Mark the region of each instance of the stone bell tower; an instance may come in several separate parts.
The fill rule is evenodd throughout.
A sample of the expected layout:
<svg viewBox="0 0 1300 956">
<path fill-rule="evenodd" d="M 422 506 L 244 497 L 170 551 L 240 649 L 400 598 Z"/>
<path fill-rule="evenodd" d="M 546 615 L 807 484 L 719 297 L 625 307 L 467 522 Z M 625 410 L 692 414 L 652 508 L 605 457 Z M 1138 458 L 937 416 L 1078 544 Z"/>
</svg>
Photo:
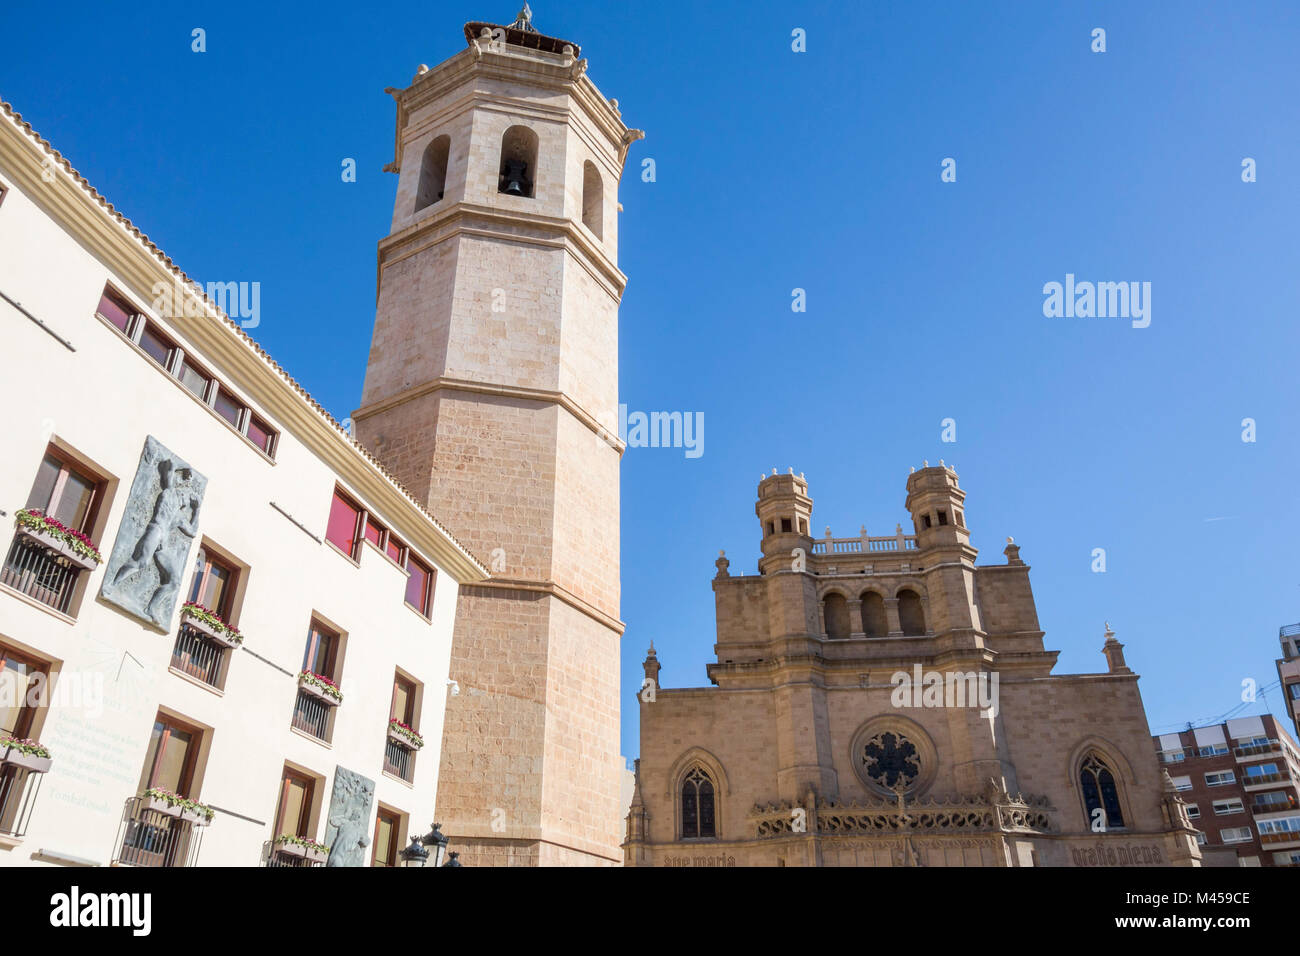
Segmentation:
<svg viewBox="0 0 1300 956">
<path fill-rule="evenodd" d="M 616 100 L 606 99 L 589 79 L 577 44 L 538 33 L 526 5 L 513 24 L 467 23 L 466 49 L 430 70 L 422 66 L 407 89 L 388 91 L 397 102 L 397 194 L 390 234 L 380 242 L 377 313 L 361 406 L 354 416 L 358 438 L 494 572 L 489 582 L 461 589 L 450 666 L 461 692 L 447 700 L 436 816 L 467 865 L 621 864 L 619 640 L 619 465 L 616 316 L 626 279 L 617 266 L 618 184 L 629 145 L 644 134 L 623 124 Z"/>
</svg>

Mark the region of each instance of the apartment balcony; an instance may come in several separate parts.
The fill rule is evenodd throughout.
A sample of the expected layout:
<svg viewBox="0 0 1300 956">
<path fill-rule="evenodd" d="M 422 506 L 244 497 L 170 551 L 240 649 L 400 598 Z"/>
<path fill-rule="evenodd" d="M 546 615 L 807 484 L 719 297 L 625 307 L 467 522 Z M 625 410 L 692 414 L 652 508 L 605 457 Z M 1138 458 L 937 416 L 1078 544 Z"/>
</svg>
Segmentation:
<svg viewBox="0 0 1300 956">
<path fill-rule="evenodd" d="M 113 860 L 116 864 L 143 867 L 195 867 L 202 838 L 202 829 L 191 820 L 152 808 L 153 804 L 140 796 L 127 799 Z"/>
<path fill-rule="evenodd" d="M 18 841 L 24 836 L 35 804 L 43 775 L 40 771 L 8 764 L 0 764 L 0 840 Z"/>
<path fill-rule="evenodd" d="M 65 550 L 56 548 L 50 543 L 34 537 L 21 530 L 14 539 L 0 573 L 0 583 L 26 596 L 63 614 L 67 614 L 80 576 L 89 569 L 75 563 Z"/>
<path fill-rule="evenodd" d="M 307 868 L 324 866 L 328 856 L 328 851 L 318 845 L 308 846 L 298 842 L 285 842 L 281 840 L 273 840 L 264 842 L 262 849 L 263 866 L 270 868 Z"/>
<path fill-rule="evenodd" d="M 1265 744 L 1260 744 L 1234 748 L 1233 753 L 1238 761 L 1257 756 L 1283 753 L 1282 744 L 1277 740 L 1270 740 Z"/>
<path fill-rule="evenodd" d="M 1279 850 L 1300 847 L 1300 830 L 1291 832 L 1269 833 L 1262 833 L 1259 838 L 1262 847 L 1269 850 Z"/>
<path fill-rule="evenodd" d="M 1265 774 L 1240 776 L 1238 781 L 1246 791 L 1257 790 L 1269 786 L 1275 786 L 1280 783 L 1289 783 L 1292 779 L 1289 771 L 1283 770 L 1278 772 Z"/>
<path fill-rule="evenodd" d="M 412 749 L 397 742 L 391 738 L 386 741 L 384 757 L 384 772 L 409 783 L 413 781 L 413 772 L 415 753 Z"/>
<path fill-rule="evenodd" d="M 1261 814 L 1291 810 L 1300 809 L 1300 801 L 1294 793 L 1286 792 L 1284 801 L 1270 802 L 1256 801 L 1251 804 L 1251 814 Z"/>
<path fill-rule="evenodd" d="M 171 668 L 214 688 L 220 688 L 227 653 L 231 645 L 219 641 L 204 631 L 191 625 L 186 618 L 182 620 L 172 652 Z"/>
<path fill-rule="evenodd" d="M 323 742 L 329 743 L 333 707 L 315 695 L 300 689 L 297 696 L 291 726 L 296 729 Z"/>
</svg>

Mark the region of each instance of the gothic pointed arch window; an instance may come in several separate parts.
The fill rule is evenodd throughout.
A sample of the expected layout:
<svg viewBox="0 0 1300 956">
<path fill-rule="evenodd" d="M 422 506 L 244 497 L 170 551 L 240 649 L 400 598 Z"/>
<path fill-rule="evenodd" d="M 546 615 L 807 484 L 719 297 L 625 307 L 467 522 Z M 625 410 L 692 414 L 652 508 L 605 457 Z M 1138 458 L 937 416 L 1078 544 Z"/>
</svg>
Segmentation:
<svg viewBox="0 0 1300 956">
<path fill-rule="evenodd" d="M 1088 825 L 1091 830 L 1097 821 L 1104 819 L 1106 829 L 1124 828 L 1124 823 L 1118 786 L 1113 770 L 1095 753 L 1090 753 L 1082 762 L 1079 772 L 1079 780 Z M 1098 809 L 1104 813 L 1098 814 Z"/>
<path fill-rule="evenodd" d="M 710 775 L 702 767 L 693 766 L 683 779 L 680 791 L 681 839 L 716 838 L 715 794 L 716 790 Z"/>
</svg>

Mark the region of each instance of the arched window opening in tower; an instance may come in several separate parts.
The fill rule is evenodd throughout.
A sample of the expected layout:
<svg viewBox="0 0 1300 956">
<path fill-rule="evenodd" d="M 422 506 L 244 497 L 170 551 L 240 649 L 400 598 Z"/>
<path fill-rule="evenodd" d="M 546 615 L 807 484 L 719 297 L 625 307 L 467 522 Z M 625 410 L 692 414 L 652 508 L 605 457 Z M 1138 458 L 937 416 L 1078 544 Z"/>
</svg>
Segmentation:
<svg viewBox="0 0 1300 956">
<path fill-rule="evenodd" d="M 582 222 L 598 239 L 603 239 L 603 183 L 595 164 L 588 160 L 584 164 L 583 187 Z"/>
<path fill-rule="evenodd" d="M 423 154 L 414 210 L 419 211 L 441 200 L 444 195 L 449 154 L 450 140 L 448 135 L 442 135 L 437 137 L 429 143 Z"/>
<path fill-rule="evenodd" d="M 1083 796 L 1088 826 L 1092 828 L 1096 822 L 1104 815 L 1105 825 L 1108 830 L 1125 827 L 1118 792 L 1117 784 L 1110 768 L 1095 754 L 1091 754 L 1084 760 L 1079 773 L 1080 786 Z M 1102 810 L 1105 814 L 1098 814 L 1097 810 Z"/>
<path fill-rule="evenodd" d="M 910 636 L 917 636 L 926 634 L 925 616 L 921 598 L 914 591 L 906 589 L 898 592 L 898 612 L 902 634 Z"/>
<path fill-rule="evenodd" d="M 709 776 L 702 768 L 696 767 L 691 770 L 684 779 L 681 790 L 681 806 L 682 838 L 716 838 L 715 815 L 715 793 L 714 786 Z"/>
<path fill-rule="evenodd" d="M 849 637 L 851 632 L 847 603 L 843 595 L 831 593 L 825 598 L 824 611 L 827 637 L 833 639 L 845 639 Z"/>
<path fill-rule="evenodd" d="M 537 133 L 526 126 L 512 126 L 504 133 L 502 141 L 499 192 L 511 195 L 529 198 L 534 196 L 538 143 Z"/>
</svg>

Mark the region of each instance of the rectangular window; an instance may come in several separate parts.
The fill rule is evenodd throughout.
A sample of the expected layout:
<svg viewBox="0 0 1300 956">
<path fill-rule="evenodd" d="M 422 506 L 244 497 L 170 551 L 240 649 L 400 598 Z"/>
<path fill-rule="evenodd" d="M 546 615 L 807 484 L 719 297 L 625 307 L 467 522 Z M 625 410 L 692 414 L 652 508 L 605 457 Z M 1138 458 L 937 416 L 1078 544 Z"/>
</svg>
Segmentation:
<svg viewBox="0 0 1300 956">
<path fill-rule="evenodd" d="M 1189 819 L 1194 820 L 1199 819 L 1200 815 L 1200 810 L 1198 805 L 1194 804 L 1187 805 L 1187 812 Z"/>
<path fill-rule="evenodd" d="M 0 645 L 0 733 L 11 734 L 22 739 L 31 735 L 33 721 L 38 709 L 35 692 L 29 700 L 29 692 L 45 691 L 48 678 L 48 664 L 14 650 L 4 645 Z"/>
<path fill-rule="evenodd" d="M 303 668 L 316 674 L 338 680 L 334 672 L 338 640 L 338 635 L 314 621 L 311 625 L 304 660 Z"/>
<path fill-rule="evenodd" d="M 409 555 L 407 567 L 409 574 L 406 590 L 405 602 L 426 617 L 430 616 L 433 574 L 430 568 L 413 555 Z"/>
<path fill-rule="evenodd" d="M 1225 745 L 1215 745 L 1200 747 L 1198 751 L 1198 756 L 1203 757 L 1209 757 L 1227 754 L 1229 750 Z"/>
<path fill-rule="evenodd" d="M 287 835 L 310 839 L 310 822 L 315 788 L 313 779 L 305 775 L 286 769 L 283 776 L 280 799 L 277 809 L 274 831 L 276 836 Z"/>
<path fill-rule="evenodd" d="M 1233 771 L 1222 771 L 1224 772 L 1208 773 L 1204 774 L 1207 787 L 1221 786 L 1231 784 L 1235 782 L 1235 776 Z"/>
<path fill-rule="evenodd" d="M 157 787 L 189 798 L 195 762 L 201 735 L 192 728 L 159 714 L 152 730 L 146 756 L 139 783 L 139 792 Z"/>
<path fill-rule="evenodd" d="M 212 381 L 211 376 L 192 363 L 188 357 L 181 362 L 178 375 L 181 382 L 185 387 L 201 400 L 206 402 L 208 391 Z"/>
<path fill-rule="evenodd" d="M 199 558 L 191 584 L 188 600 L 199 604 L 214 612 L 228 623 L 237 577 L 237 573 L 233 567 L 211 553 L 206 549 L 202 549 L 199 554 Z"/>
<path fill-rule="evenodd" d="M 130 334 L 130 325 L 131 321 L 137 313 L 127 300 L 110 287 L 106 286 L 97 309 L 98 314 L 107 320 L 125 334 Z"/>
<path fill-rule="evenodd" d="M 1179 791 L 1187 791 L 1193 789 L 1193 786 L 1190 777 L 1184 776 L 1172 777 L 1175 787 L 1175 789 Z"/>
<path fill-rule="evenodd" d="M 390 532 L 386 544 L 385 551 L 389 558 L 399 565 L 403 565 L 403 555 L 404 545 L 396 538 Z"/>
<path fill-rule="evenodd" d="M 1278 767 L 1276 763 L 1263 763 L 1259 764 L 1247 765 L 1244 769 L 1244 773 L 1248 781 L 1252 777 L 1259 777 L 1278 774 Z"/>
<path fill-rule="evenodd" d="M 214 410 L 225 420 L 235 428 L 240 428 L 240 419 L 245 407 L 240 403 L 224 388 L 219 388 L 216 395 L 213 405 Z"/>
<path fill-rule="evenodd" d="M 1244 812 L 1244 805 L 1242 800 L 1233 798 L 1235 799 L 1217 800 L 1213 802 L 1213 807 L 1215 815 L 1229 815 Z"/>
<path fill-rule="evenodd" d="M 365 530 L 365 540 L 377 548 L 382 550 L 387 533 L 387 530 L 381 525 L 376 522 L 368 515 Z"/>
<path fill-rule="evenodd" d="M 156 332 L 152 323 L 145 322 L 140 338 L 140 346 L 155 362 L 165 370 L 169 368 L 169 361 L 173 346 L 170 340 Z"/>
<path fill-rule="evenodd" d="M 39 466 L 37 476 L 25 507 L 40 510 L 71 529 L 86 532 L 93 525 L 97 494 L 102 483 L 99 479 L 61 455 L 55 448 L 51 447 Z"/>
<path fill-rule="evenodd" d="M 269 456 L 274 456 L 273 444 L 276 433 L 264 422 L 255 416 L 250 414 L 248 423 L 247 436 L 256 446 Z"/>
<path fill-rule="evenodd" d="M 373 867 L 394 867 L 398 865 L 400 822 L 400 816 L 380 807 L 377 816 L 372 863 Z"/>
<path fill-rule="evenodd" d="M 344 553 L 354 560 L 359 560 L 359 545 L 358 530 L 361 517 L 361 509 L 336 489 L 333 497 L 327 529 L 326 538 Z"/>
<path fill-rule="evenodd" d="M 1220 836 L 1225 844 L 1232 844 L 1252 841 L 1252 833 L 1249 827 L 1240 827 L 1238 828 L 1225 828 L 1220 831 Z"/>
<path fill-rule="evenodd" d="M 397 674 L 394 680 L 394 687 L 392 703 L 390 710 L 390 720 L 396 719 L 414 728 L 415 686 L 413 682 Z"/>
</svg>

